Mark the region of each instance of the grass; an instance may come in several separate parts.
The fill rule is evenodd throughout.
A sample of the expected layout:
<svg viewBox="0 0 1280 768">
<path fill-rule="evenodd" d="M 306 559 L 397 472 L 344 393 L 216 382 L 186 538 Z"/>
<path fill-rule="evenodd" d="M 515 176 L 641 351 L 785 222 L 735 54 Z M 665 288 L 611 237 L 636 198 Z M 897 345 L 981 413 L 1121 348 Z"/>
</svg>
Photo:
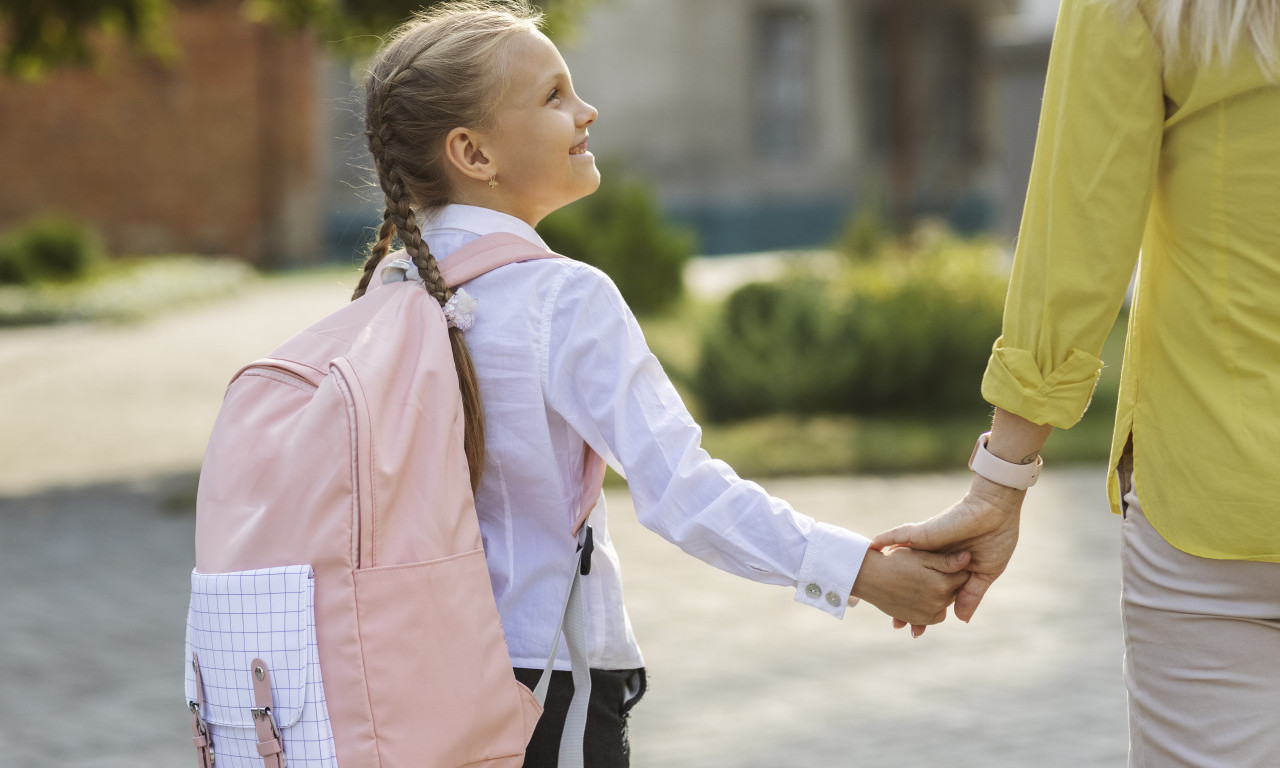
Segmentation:
<svg viewBox="0 0 1280 768">
<path fill-rule="evenodd" d="M 742 476 L 755 478 L 788 475 L 891 474 L 964 468 L 977 435 L 990 427 L 990 411 L 980 408 L 973 413 L 939 417 L 898 414 L 879 416 L 822 415 L 818 416 L 773 415 L 726 424 L 703 423 L 703 445 L 711 455 L 726 461 Z M 1120 317 L 1105 344 L 1102 357 L 1107 363 L 1092 403 L 1081 422 L 1069 430 L 1056 430 L 1042 454 L 1048 464 L 1103 463 L 1108 455 L 1124 339 L 1124 316 Z M 688 299 L 664 314 L 640 319 L 649 343 L 696 419 L 700 410 L 687 385 L 698 359 L 699 334 L 715 311 L 715 304 Z"/>
<path fill-rule="evenodd" d="M 83 280 L 66 283 L 49 282 L 23 286 L 0 286 L 0 327 L 82 321 L 136 322 L 165 311 L 223 298 L 236 293 L 257 279 L 252 268 L 238 260 L 176 255 L 119 260 L 111 262 Z"/>
</svg>

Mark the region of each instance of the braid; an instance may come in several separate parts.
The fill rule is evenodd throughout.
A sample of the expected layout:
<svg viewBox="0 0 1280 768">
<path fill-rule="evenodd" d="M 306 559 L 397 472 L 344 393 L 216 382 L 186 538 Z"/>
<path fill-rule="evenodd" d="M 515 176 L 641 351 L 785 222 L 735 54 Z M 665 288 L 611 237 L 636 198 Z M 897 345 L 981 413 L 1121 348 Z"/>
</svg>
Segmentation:
<svg viewBox="0 0 1280 768">
<path fill-rule="evenodd" d="M 451 0 L 419 13 L 395 30 L 373 60 L 366 81 L 365 133 L 386 204 L 376 242 L 371 246 L 352 300 L 362 297 L 396 236 L 402 241 L 429 294 L 443 306 L 453 295 L 422 236 L 416 212 L 433 210 L 450 202 L 452 196 L 444 166 L 444 140 L 455 126 L 485 127 L 493 118 L 494 104 L 504 85 L 503 47 L 514 37 L 536 31 L 543 17 L 525 0 Z M 465 447 L 474 492 L 484 464 L 484 429 L 479 387 L 474 367 L 461 331 L 448 329 L 463 404 Z"/>
<path fill-rule="evenodd" d="M 427 290 L 443 306 L 452 297 L 453 291 L 445 282 L 435 258 L 430 252 L 414 220 L 410 218 L 406 229 L 401 231 L 401 236 L 411 260 L 417 268 Z"/>
<path fill-rule="evenodd" d="M 423 238 L 401 176 L 395 164 L 386 160 L 381 150 L 384 143 L 381 133 L 386 129 L 383 124 L 369 127 L 370 143 L 378 175 L 385 197 L 383 221 L 376 243 L 372 246 L 353 300 L 363 295 L 377 265 L 387 255 L 393 235 L 398 235 L 424 283 L 425 290 L 443 307 L 454 293 L 444 280 L 437 262 Z M 464 420 L 464 450 L 468 463 L 472 492 L 478 487 L 484 463 L 484 422 L 478 382 L 473 363 L 461 331 L 451 327 L 448 332 L 462 400 Z"/>
<path fill-rule="evenodd" d="M 382 224 L 379 229 L 377 239 L 371 247 L 364 264 L 361 277 L 351 299 L 357 299 L 365 294 L 377 266 L 390 250 L 392 239 L 399 229 L 391 216 L 391 204 L 389 198 L 385 156 L 385 141 L 382 135 L 386 128 L 381 109 L 367 115 L 366 135 L 375 164 L 378 177 L 388 198 L 384 208 Z"/>
<path fill-rule="evenodd" d="M 378 237 L 374 244 L 370 247 L 369 254 L 364 263 L 360 280 L 352 296 L 353 301 L 364 295 L 377 266 L 389 251 L 392 239 L 396 232 L 396 227 L 390 219 L 388 212 L 384 211 L 382 224 L 379 230 Z"/>
<path fill-rule="evenodd" d="M 464 419 L 464 450 L 468 463 L 470 480 L 473 493 L 479 486 L 485 459 L 485 437 L 484 416 L 477 375 L 470 355 L 461 331 L 454 327 L 449 327 L 449 336 L 462 400 Z"/>
<path fill-rule="evenodd" d="M 464 446 L 470 471 L 470 476 L 473 492 L 478 486 L 484 462 L 484 417 L 478 382 L 473 362 L 461 331 L 451 326 L 448 331 L 462 399 L 464 418 Z M 410 207 L 402 225 L 397 221 L 397 227 L 406 250 L 424 282 L 425 290 L 443 306 L 455 293 L 445 282 L 435 258 L 422 238 L 413 212 Z M 389 213 L 393 220 L 398 220 L 398 214 Z"/>
<path fill-rule="evenodd" d="M 437 263 L 423 240 L 414 209 L 410 204 L 394 164 L 386 164 L 386 171 L 379 173 L 386 197 L 386 215 L 393 224 L 406 250 L 419 272 L 429 293 L 442 305 L 450 299 L 451 293 L 441 277 Z"/>
</svg>

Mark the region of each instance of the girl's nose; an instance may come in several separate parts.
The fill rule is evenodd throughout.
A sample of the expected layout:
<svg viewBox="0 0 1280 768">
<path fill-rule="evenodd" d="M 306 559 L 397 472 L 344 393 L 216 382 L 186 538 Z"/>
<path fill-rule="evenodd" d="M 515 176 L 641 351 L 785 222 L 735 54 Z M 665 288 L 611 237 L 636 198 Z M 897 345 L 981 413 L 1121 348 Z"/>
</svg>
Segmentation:
<svg viewBox="0 0 1280 768">
<path fill-rule="evenodd" d="M 598 111 L 591 105 L 583 100 L 583 110 L 580 115 L 580 124 L 584 127 L 588 126 L 594 123 L 598 117 Z"/>
</svg>

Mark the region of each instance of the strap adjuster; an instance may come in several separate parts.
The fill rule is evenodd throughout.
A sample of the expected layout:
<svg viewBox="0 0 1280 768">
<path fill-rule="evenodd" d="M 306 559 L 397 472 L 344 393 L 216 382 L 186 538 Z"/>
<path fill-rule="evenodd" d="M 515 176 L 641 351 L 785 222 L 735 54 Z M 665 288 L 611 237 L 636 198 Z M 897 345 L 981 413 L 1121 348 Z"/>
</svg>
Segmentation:
<svg viewBox="0 0 1280 768">
<path fill-rule="evenodd" d="M 585 525 L 583 539 L 577 548 L 581 553 L 579 568 L 579 573 L 584 576 L 589 575 L 591 571 L 591 560 L 594 549 L 594 543 L 593 530 L 590 525 Z"/>
</svg>

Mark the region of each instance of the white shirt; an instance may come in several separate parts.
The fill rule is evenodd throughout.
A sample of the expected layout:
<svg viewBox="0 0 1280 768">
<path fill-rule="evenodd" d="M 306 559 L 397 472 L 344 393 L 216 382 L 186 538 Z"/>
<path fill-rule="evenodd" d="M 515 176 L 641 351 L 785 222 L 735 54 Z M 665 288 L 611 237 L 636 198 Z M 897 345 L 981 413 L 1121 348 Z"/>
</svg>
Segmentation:
<svg viewBox="0 0 1280 768">
<path fill-rule="evenodd" d="M 548 259 L 508 265 L 470 281 L 465 288 L 479 302 L 474 325 L 465 336 L 478 375 L 486 422 L 486 462 L 475 500 L 491 579 L 513 666 L 539 669 L 547 659 L 570 582 L 577 542 L 570 532 L 578 510 L 585 442 L 627 479 L 640 523 L 687 552 L 723 570 L 763 583 L 795 586 L 796 600 L 842 618 L 869 542 L 865 537 L 803 516 L 700 448 L 701 432 L 644 340 L 638 324 L 611 280 L 595 267 L 567 259 Z M 629 669 L 644 665 L 624 607 L 618 557 L 610 539 L 603 499 L 591 516 L 595 545 L 591 573 L 583 581 L 589 663 L 597 669 Z M 423 237 L 438 260 L 484 234 L 506 231 L 546 248 L 532 227 L 513 217 L 485 208 L 451 204 L 427 221 Z M 556 668 L 570 669 L 567 647 L 562 643 Z"/>
</svg>

